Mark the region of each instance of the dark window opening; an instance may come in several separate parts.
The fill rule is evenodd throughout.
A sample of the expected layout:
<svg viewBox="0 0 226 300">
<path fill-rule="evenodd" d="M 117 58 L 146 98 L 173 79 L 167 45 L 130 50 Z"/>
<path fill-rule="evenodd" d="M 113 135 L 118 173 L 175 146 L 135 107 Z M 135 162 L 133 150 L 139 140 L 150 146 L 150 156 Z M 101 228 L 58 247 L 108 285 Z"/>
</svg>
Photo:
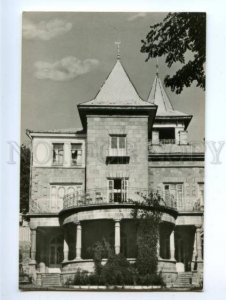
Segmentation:
<svg viewBox="0 0 226 300">
<path fill-rule="evenodd" d="M 162 128 L 160 129 L 159 130 L 159 136 L 160 142 L 164 143 L 165 144 L 171 144 L 175 143 L 175 128 Z"/>
<path fill-rule="evenodd" d="M 109 200 L 111 202 L 123 202 L 127 201 L 127 200 L 128 180 L 123 178 L 117 178 L 109 180 L 108 181 Z"/>
</svg>

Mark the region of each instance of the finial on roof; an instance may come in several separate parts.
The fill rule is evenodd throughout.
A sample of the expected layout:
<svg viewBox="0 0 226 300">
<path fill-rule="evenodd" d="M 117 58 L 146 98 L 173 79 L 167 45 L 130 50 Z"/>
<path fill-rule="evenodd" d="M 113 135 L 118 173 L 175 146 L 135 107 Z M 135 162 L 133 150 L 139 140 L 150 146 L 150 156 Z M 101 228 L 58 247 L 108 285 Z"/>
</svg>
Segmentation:
<svg viewBox="0 0 226 300">
<path fill-rule="evenodd" d="M 156 58 L 156 75 L 158 78 L 159 74 L 159 68 L 158 55 Z"/>
<path fill-rule="evenodd" d="M 120 46 L 121 42 L 120 41 L 116 41 L 115 44 L 116 46 L 117 44 L 117 59 L 120 59 Z"/>
</svg>

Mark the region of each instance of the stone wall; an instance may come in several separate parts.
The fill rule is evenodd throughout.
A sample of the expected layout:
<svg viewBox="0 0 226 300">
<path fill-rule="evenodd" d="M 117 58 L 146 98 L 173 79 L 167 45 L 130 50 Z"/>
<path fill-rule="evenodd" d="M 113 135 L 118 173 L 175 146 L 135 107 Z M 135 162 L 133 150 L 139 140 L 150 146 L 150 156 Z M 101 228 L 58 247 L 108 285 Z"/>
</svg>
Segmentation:
<svg viewBox="0 0 226 300">
<path fill-rule="evenodd" d="M 148 183 L 148 164 L 147 160 L 148 154 L 148 117 L 140 117 L 122 116 L 112 117 L 108 116 L 100 117 L 91 116 L 87 118 L 88 127 L 87 136 L 87 190 L 91 189 L 102 188 L 107 189 L 107 178 L 122 177 L 128 177 L 129 179 L 128 184 L 130 189 L 147 189 Z M 125 134 L 127 142 L 127 153 L 129 157 L 129 162 L 121 164 L 106 164 L 106 159 L 109 152 L 110 140 L 110 134 Z"/>
<path fill-rule="evenodd" d="M 64 185 L 76 183 L 82 184 L 83 190 L 85 189 L 85 168 L 66 168 L 52 167 L 48 168 L 34 167 L 32 168 L 31 189 L 30 208 L 30 212 L 34 213 L 51 212 L 58 212 L 59 210 L 57 207 L 55 208 L 50 205 L 50 185 L 55 184 Z M 62 210 L 62 204 L 61 207 Z"/>
<path fill-rule="evenodd" d="M 151 161 L 149 164 L 149 189 L 157 189 L 163 192 L 164 188 L 163 183 L 183 183 L 183 195 L 184 207 L 188 209 L 192 210 L 194 205 L 199 201 L 200 195 L 199 187 L 199 183 L 204 183 L 204 170 L 202 162 L 183 161 L 179 162 L 175 161 L 161 161 L 155 162 Z"/>
</svg>

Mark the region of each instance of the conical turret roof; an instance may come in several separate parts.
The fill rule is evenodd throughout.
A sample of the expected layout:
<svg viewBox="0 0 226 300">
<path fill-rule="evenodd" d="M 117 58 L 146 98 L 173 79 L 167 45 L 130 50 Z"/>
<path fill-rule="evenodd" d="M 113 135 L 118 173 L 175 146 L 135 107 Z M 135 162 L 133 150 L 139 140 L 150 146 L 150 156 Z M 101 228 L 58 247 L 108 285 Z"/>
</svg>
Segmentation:
<svg viewBox="0 0 226 300">
<path fill-rule="evenodd" d="M 149 103 L 156 104 L 158 107 L 156 116 L 187 116 L 187 114 L 174 110 L 173 105 L 172 105 L 168 96 L 165 91 L 161 81 L 158 75 L 158 73 L 155 78 L 149 95 L 148 100 Z"/>
<path fill-rule="evenodd" d="M 141 99 L 131 81 L 128 75 L 122 65 L 119 59 L 118 59 L 112 70 L 106 79 L 104 83 L 99 91 L 97 96 L 92 100 L 81 104 L 83 105 L 90 105 L 97 106 L 101 105 L 108 106 L 149 106 L 152 104 Z"/>
</svg>

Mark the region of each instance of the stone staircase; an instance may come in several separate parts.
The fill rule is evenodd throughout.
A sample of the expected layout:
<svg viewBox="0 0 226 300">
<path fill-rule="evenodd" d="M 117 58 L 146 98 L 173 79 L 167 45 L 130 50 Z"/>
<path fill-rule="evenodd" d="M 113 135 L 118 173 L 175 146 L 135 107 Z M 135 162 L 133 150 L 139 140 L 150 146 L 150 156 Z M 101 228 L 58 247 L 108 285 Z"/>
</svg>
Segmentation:
<svg viewBox="0 0 226 300">
<path fill-rule="evenodd" d="M 42 287 L 46 288 L 49 287 L 57 287 L 61 286 L 61 284 L 60 273 L 44 273 L 46 274 L 42 274 Z"/>
<path fill-rule="evenodd" d="M 188 288 L 192 287 L 192 272 L 181 272 L 183 273 L 178 273 L 178 276 L 176 280 L 173 285 L 173 287 L 180 288 Z"/>
</svg>

